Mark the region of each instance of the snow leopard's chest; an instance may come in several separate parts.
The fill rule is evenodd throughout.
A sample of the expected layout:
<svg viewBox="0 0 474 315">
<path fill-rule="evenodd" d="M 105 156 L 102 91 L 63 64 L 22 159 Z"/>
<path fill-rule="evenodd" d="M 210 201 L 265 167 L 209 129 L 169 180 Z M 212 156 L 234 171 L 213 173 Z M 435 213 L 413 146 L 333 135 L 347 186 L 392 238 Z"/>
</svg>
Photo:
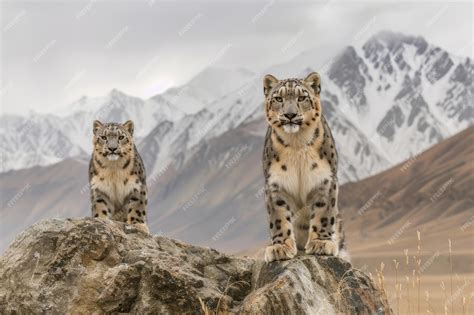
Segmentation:
<svg viewBox="0 0 474 315">
<path fill-rule="evenodd" d="M 270 169 L 271 177 L 271 181 L 277 183 L 280 187 L 293 196 L 299 205 L 302 206 L 306 203 L 308 196 L 314 189 L 322 185 L 324 181 L 331 179 L 331 168 L 327 160 L 320 158 L 318 150 L 312 147 L 300 149 L 286 148 L 279 153 L 279 162 L 272 165 Z"/>
<path fill-rule="evenodd" d="M 98 189 L 109 197 L 116 207 L 122 206 L 125 200 L 130 193 L 135 189 L 139 189 L 141 184 L 137 181 L 138 177 L 134 175 L 131 176 L 129 170 L 112 169 L 108 169 L 106 170 L 102 170 L 98 175 L 93 177 L 91 181 L 91 189 Z"/>
</svg>

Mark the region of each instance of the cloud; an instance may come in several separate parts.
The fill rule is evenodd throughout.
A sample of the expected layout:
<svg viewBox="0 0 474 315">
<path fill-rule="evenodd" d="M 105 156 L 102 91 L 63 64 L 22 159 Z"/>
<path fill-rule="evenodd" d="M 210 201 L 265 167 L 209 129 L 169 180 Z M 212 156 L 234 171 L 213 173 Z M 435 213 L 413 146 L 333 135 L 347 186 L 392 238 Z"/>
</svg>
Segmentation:
<svg viewBox="0 0 474 315">
<path fill-rule="evenodd" d="M 4 112 L 24 113 L 31 109 L 46 112 L 67 104 L 83 95 L 102 95 L 114 88 L 145 98 L 170 86 L 183 84 L 203 68 L 227 45 L 232 45 L 213 65 L 230 68 L 245 67 L 258 72 L 294 57 L 306 50 L 317 48 L 322 52 L 317 58 L 322 58 L 355 41 L 364 39 L 379 30 L 386 29 L 422 35 L 432 42 L 454 52 L 461 50 L 472 43 L 471 17 L 469 4 L 457 4 L 421 3 L 417 4 L 386 2 L 344 2 L 338 1 L 304 2 L 266 1 L 238 2 L 151 1 L 131 2 L 76 1 L 72 2 L 2 2 L 3 19 L 2 30 L 2 80 L 0 86 Z"/>
</svg>

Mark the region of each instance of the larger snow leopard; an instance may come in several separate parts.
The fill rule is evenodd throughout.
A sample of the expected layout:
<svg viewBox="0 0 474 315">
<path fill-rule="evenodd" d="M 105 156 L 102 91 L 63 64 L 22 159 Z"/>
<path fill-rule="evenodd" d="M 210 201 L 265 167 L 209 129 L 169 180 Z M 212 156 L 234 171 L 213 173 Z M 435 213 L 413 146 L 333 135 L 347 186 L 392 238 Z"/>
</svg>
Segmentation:
<svg viewBox="0 0 474 315">
<path fill-rule="evenodd" d="M 264 77 L 264 86 L 266 118 L 269 125 L 265 140 L 263 163 L 265 182 L 265 192 L 272 243 L 265 251 L 265 260 L 269 262 L 294 258 L 299 250 L 308 254 L 325 255 L 344 255 L 344 235 L 337 204 L 338 192 L 337 170 L 338 160 L 335 143 L 328 125 L 323 115 L 320 99 L 320 75 L 313 72 L 304 79 L 291 79 L 279 80 L 270 74 Z"/>
</svg>

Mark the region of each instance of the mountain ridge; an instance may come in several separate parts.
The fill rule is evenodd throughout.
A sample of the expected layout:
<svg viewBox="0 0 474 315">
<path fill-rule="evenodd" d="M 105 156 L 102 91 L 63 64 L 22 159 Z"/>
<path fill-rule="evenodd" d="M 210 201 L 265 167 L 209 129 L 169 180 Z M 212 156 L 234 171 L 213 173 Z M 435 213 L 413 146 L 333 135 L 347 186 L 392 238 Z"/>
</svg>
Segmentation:
<svg viewBox="0 0 474 315">
<path fill-rule="evenodd" d="M 474 109 L 470 101 L 474 93 L 472 85 L 473 66 L 470 59 L 456 57 L 429 43 L 421 37 L 383 31 L 369 38 L 365 43 L 355 46 L 349 46 L 333 59 L 323 77 L 323 88 L 322 101 L 326 116 L 341 120 L 341 131 L 335 135 L 348 162 L 343 181 L 352 181 L 369 176 L 415 154 L 448 136 L 472 124 L 474 120 Z M 185 85 L 164 92 L 145 101 L 125 94 L 113 88 L 106 97 L 91 98 L 83 107 L 97 109 L 86 115 L 70 114 L 70 120 L 80 121 L 75 124 L 60 122 L 52 116 L 40 116 L 61 136 L 70 148 L 63 153 L 52 145 L 46 148 L 55 158 L 45 157 L 41 150 L 32 146 L 22 151 L 16 144 L 29 135 L 17 124 L 14 132 L 20 135 L 12 138 L 5 129 L 0 135 L 4 143 L 2 171 L 36 165 L 46 165 L 67 157 L 83 155 L 90 150 L 90 129 L 87 123 L 97 117 L 106 120 L 117 120 L 136 119 L 137 143 L 154 143 L 152 151 L 145 152 L 147 168 L 156 171 L 177 158 L 187 161 L 193 157 L 193 147 L 249 122 L 263 118 L 262 103 L 259 75 L 245 69 L 233 71 L 210 66 L 200 72 Z M 308 71 L 317 70 L 307 57 L 293 59 L 278 66 L 281 72 L 297 74 L 303 77 Z M 195 113 L 185 113 L 178 109 L 181 102 L 190 103 L 193 98 L 202 103 Z M 366 166 L 359 171 L 353 169 L 363 158 L 356 150 L 365 146 L 370 153 L 365 159 Z M 221 75 L 230 79 L 221 92 L 218 88 Z M 169 128 L 153 133 L 153 129 L 163 123 L 167 124 Z M 358 134 L 357 139 L 347 138 L 346 128 L 350 130 L 349 134 Z M 12 151 L 18 151 L 22 154 L 21 159 L 16 155 Z M 12 120 L 11 116 L 5 116 L 2 120 Z M 403 145 L 404 150 L 393 149 Z M 202 99 L 195 95 L 206 95 Z M 330 119 L 330 124 L 337 124 Z"/>
</svg>

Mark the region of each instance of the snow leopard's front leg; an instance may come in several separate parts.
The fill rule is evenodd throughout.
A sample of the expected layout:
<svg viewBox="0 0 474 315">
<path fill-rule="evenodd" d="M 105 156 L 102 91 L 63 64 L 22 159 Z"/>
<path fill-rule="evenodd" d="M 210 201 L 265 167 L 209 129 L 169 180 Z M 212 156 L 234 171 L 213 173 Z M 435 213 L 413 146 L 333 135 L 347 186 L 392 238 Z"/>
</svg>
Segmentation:
<svg viewBox="0 0 474 315">
<path fill-rule="evenodd" d="M 92 216 L 96 218 L 110 218 L 112 213 L 114 212 L 114 206 L 107 194 L 103 192 L 97 188 L 91 189 L 91 202 L 92 206 L 91 210 L 92 212 Z"/>
<path fill-rule="evenodd" d="M 149 234 L 149 229 L 147 225 L 147 215 L 146 211 L 147 201 L 147 189 L 145 184 L 141 184 L 139 189 L 135 187 L 128 197 L 125 202 L 124 207 L 127 213 L 127 223 L 133 225 L 138 229 L 144 232 Z"/>
<path fill-rule="evenodd" d="M 290 196 L 280 189 L 279 185 L 276 183 L 271 184 L 267 184 L 265 190 L 267 210 L 268 210 L 269 224 L 270 231 L 272 238 L 272 245 L 268 246 L 265 251 L 265 261 L 269 262 L 277 260 L 285 260 L 293 258 L 297 253 L 297 249 L 294 232 L 292 224 L 292 218 L 297 210 L 295 204 Z"/>
<path fill-rule="evenodd" d="M 339 248 L 339 236 L 336 234 L 340 232 L 338 228 L 339 213 L 337 205 L 338 187 L 337 178 L 324 179 L 320 187 L 315 188 L 308 198 L 308 205 L 311 210 L 311 214 L 309 235 L 305 250 L 307 254 L 328 255 L 332 255 L 337 256 Z"/>
</svg>

